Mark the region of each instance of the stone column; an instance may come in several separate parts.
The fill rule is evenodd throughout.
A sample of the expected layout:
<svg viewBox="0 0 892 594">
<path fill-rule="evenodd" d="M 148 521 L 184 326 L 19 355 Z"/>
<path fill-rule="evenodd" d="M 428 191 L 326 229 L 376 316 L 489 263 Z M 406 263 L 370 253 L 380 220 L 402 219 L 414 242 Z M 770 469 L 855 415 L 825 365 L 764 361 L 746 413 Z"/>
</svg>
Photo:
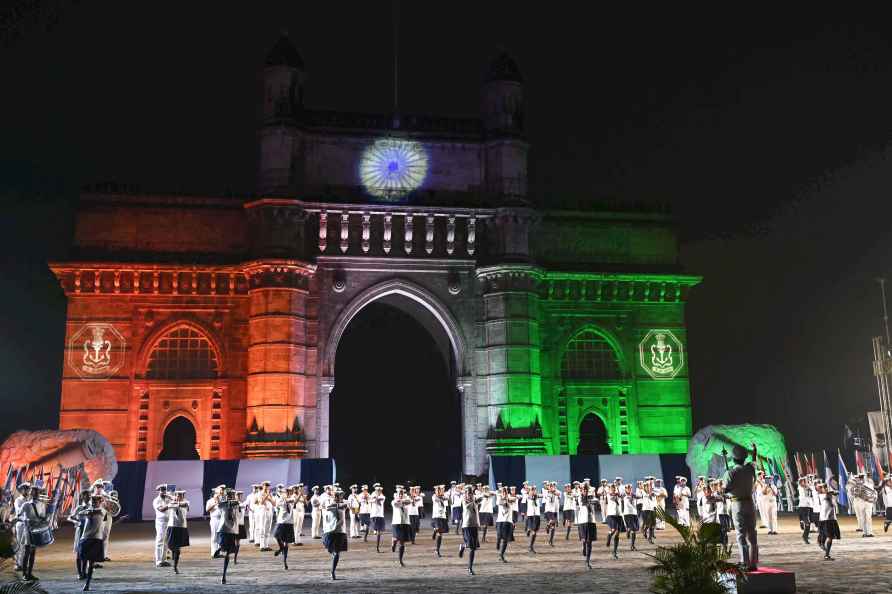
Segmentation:
<svg viewBox="0 0 892 594">
<path fill-rule="evenodd" d="M 289 262 L 257 261 L 246 266 L 250 281 L 249 294 L 250 300 L 246 414 L 248 429 L 244 445 L 244 456 L 249 457 L 301 457 L 307 454 L 305 430 L 309 414 L 316 405 L 315 369 L 308 370 L 307 308 L 308 276 L 313 272 L 310 267 Z"/>
<path fill-rule="evenodd" d="M 542 404 L 540 362 L 539 304 L 536 284 L 541 275 L 540 269 L 526 264 L 502 264 L 477 269 L 483 301 L 483 308 L 477 354 L 480 406 L 485 407 L 486 437 L 486 452 L 493 455 L 511 455 L 544 454 L 546 449 L 542 426 Z"/>
</svg>

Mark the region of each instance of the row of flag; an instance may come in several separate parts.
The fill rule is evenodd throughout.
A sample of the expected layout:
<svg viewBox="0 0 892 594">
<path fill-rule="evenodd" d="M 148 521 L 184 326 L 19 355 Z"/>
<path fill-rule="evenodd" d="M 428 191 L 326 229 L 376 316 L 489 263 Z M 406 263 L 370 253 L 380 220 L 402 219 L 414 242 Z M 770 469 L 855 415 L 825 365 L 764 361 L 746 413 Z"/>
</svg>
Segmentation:
<svg viewBox="0 0 892 594">
<path fill-rule="evenodd" d="M 26 465 L 15 469 L 11 463 L 8 467 L 2 493 L 3 504 L 10 504 L 15 497 L 14 493 L 19 486 L 25 482 L 35 485 L 39 482 L 46 490 L 51 502 L 55 518 L 66 517 L 74 505 L 82 484 L 86 479 L 83 462 L 75 467 L 65 468 L 59 466 L 58 474 L 54 476 L 52 470 L 47 470 L 42 466 L 38 469 Z"/>
<path fill-rule="evenodd" d="M 809 474 L 823 477 L 825 483 L 834 487 L 838 492 L 838 501 L 840 505 L 848 507 L 849 503 L 846 491 L 846 486 L 851 475 L 840 450 L 837 450 L 836 474 L 833 467 L 830 463 L 826 451 L 822 451 L 823 463 L 823 473 L 819 472 L 814 453 L 809 454 L 794 452 L 793 457 L 797 472 L 797 476 L 801 477 Z M 878 486 L 885 479 L 886 474 L 881 463 L 872 452 L 855 450 L 855 473 L 869 475 Z M 889 465 L 892 469 L 892 453 L 890 453 Z"/>
</svg>

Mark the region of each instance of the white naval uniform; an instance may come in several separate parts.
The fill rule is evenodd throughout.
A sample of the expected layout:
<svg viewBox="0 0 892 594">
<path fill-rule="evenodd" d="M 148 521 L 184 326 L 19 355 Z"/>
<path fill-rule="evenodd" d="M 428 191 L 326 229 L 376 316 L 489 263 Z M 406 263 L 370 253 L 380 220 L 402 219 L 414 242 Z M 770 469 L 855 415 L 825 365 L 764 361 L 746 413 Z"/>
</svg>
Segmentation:
<svg viewBox="0 0 892 594">
<path fill-rule="evenodd" d="M 254 540 L 255 526 L 255 508 L 256 492 L 253 491 L 245 497 L 244 504 L 244 513 L 249 519 L 247 536 L 248 542 L 253 544 Z"/>
<path fill-rule="evenodd" d="M 353 510 L 358 507 L 361 507 L 358 493 L 351 493 L 347 498 L 347 505 L 349 510 L 350 524 L 350 529 L 349 536 L 352 538 L 357 538 L 360 536 L 358 515 Z"/>
<path fill-rule="evenodd" d="M 322 520 L 322 510 L 323 496 L 315 494 L 310 498 L 311 512 L 311 538 L 318 539 L 316 538 L 321 538 Z"/>
<path fill-rule="evenodd" d="M 219 527 L 222 520 L 222 513 L 215 497 L 213 496 L 207 500 L 205 508 L 206 511 L 209 515 L 209 526 L 211 537 L 210 548 L 212 556 L 215 553 L 218 547 L 216 540 L 217 540 L 216 536 L 219 530 Z"/>
<path fill-rule="evenodd" d="M 272 491 L 269 494 L 269 498 L 265 498 L 261 490 L 260 498 L 262 502 L 259 506 L 258 514 L 259 522 L 258 531 L 260 548 L 265 549 L 269 548 L 269 540 L 272 534 L 274 514 L 274 503 Z M 255 540 L 255 544 L 259 541 Z"/>
<path fill-rule="evenodd" d="M 691 524 L 690 509 L 689 509 L 691 493 L 689 488 L 687 486 L 675 485 L 673 497 L 678 498 L 676 506 L 677 517 L 680 524 L 684 526 L 690 526 Z"/>
<path fill-rule="evenodd" d="M 861 529 L 864 536 L 873 536 L 872 517 L 875 504 L 861 498 L 852 496 L 849 492 L 853 510 L 857 519 L 858 527 Z M 871 486 L 871 483 L 865 482 L 865 486 Z"/>
<path fill-rule="evenodd" d="M 759 518 L 759 527 L 763 528 L 767 527 L 767 511 L 765 498 L 763 491 L 767 483 L 763 480 L 757 478 L 757 479 L 754 485 L 754 498 L 758 512 Z"/>
<path fill-rule="evenodd" d="M 655 487 L 653 489 L 656 500 L 656 509 L 659 509 L 665 512 L 666 506 L 666 500 L 668 496 L 668 492 L 665 487 Z M 657 517 L 656 528 L 661 530 L 665 528 L 665 521 Z"/>
<path fill-rule="evenodd" d="M 293 506 L 294 538 L 294 544 L 302 544 L 303 528 L 305 519 L 306 505 L 306 498 L 301 494 L 295 498 Z"/>
<path fill-rule="evenodd" d="M 167 550 L 166 539 L 167 530 L 169 523 L 168 502 L 168 498 L 158 495 L 153 501 L 153 508 L 155 512 L 155 526 L 156 534 L 154 552 L 154 562 L 157 567 L 165 560 Z"/>
<path fill-rule="evenodd" d="M 17 521 L 15 524 L 15 537 L 17 546 L 16 553 L 16 564 L 20 566 L 22 562 L 22 556 L 24 552 L 25 532 L 26 528 L 25 523 L 21 521 Z M 29 500 L 29 499 L 19 494 L 14 501 L 14 518 L 21 518 L 21 512 L 25 502 Z"/>
<path fill-rule="evenodd" d="M 779 492 L 777 487 L 773 484 L 766 484 L 767 492 L 762 494 L 763 506 L 766 514 L 764 518 L 769 532 L 777 532 L 778 526 L 778 498 Z"/>
</svg>

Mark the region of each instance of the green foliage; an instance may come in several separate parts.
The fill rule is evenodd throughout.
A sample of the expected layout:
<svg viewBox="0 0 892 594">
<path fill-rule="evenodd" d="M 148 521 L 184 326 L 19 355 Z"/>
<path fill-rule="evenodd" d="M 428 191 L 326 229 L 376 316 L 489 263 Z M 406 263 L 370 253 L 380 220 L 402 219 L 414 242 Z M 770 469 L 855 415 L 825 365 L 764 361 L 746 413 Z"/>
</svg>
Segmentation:
<svg viewBox="0 0 892 594">
<path fill-rule="evenodd" d="M 715 524 L 705 524 L 695 521 L 691 527 L 681 526 L 675 518 L 661 509 L 657 509 L 657 516 L 673 527 L 682 536 L 682 542 L 666 547 L 660 546 L 654 555 L 648 555 L 657 562 L 648 569 L 654 576 L 651 592 L 658 594 L 725 594 L 729 591 L 727 586 L 719 581 L 721 574 L 731 574 L 740 579 L 744 575 L 736 565 L 727 561 L 728 555 L 720 543 L 720 527 Z"/>
</svg>

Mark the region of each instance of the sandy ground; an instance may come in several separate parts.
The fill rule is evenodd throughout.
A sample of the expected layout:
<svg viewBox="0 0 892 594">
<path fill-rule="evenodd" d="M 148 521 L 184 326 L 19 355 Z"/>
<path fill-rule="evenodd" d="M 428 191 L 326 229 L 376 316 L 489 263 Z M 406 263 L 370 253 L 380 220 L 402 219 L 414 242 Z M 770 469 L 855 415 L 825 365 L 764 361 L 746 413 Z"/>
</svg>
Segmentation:
<svg viewBox="0 0 892 594">
<path fill-rule="evenodd" d="M 342 554 L 336 583 L 328 575 L 330 561 L 319 540 L 306 539 L 304 547 L 291 547 L 288 572 L 283 569 L 281 559 L 258 551 L 251 545 L 243 545 L 238 565 L 230 567 L 227 586 L 221 586 L 222 560 L 210 560 L 207 522 L 189 521 L 192 546 L 184 550 L 178 577 L 170 568 L 155 568 L 152 563 L 153 523 L 119 524 L 112 530 L 111 561 L 95 573 L 92 591 L 105 592 L 253 593 L 258 591 L 297 592 L 399 592 L 451 593 L 513 592 L 560 593 L 593 592 L 632 594 L 647 592 L 650 583 L 647 554 L 655 547 L 639 540 L 639 553 L 629 551 L 629 541 L 622 539 L 619 560 L 611 559 L 605 546 L 606 533 L 599 525 L 599 539 L 593 551 L 594 571 L 587 571 L 574 533 L 567 541 L 560 532 L 553 548 L 548 546 L 543 530 L 536 541 L 537 555 L 528 554 L 525 534 L 518 528 L 515 541 L 508 549 L 508 565 L 498 561 L 492 533 L 477 555 L 474 577 L 466 573 L 466 559 L 457 558 L 458 536 L 451 534 L 444 539 L 442 560 L 435 557 L 429 530 L 425 528 L 416 545 L 407 547 L 405 568 L 400 568 L 389 548 L 389 534 L 384 534 L 385 552 L 377 554 L 373 541 L 350 540 L 350 550 Z M 781 533 L 776 536 L 760 535 L 762 564 L 795 571 L 800 592 L 853 593 L 892 592 L 892 572 L 888 571 L 892 548 L 892 533 L 883 534 L 881 519 L 875 519 L 876 538 L 860 538 L 850 517 L 842 520 L 843 538 L 833 546 L 834 561 L 824 561 L 816 543 L 808 546 L 802 542 L 795 516 L 782 518 Z M 53 593 L 69 593 L 81 590 L 74 568 L 70 527 L 59 531 L 55 544 L 38 551 L 35 573 L 46 590 Z M 657 545 L 678 541 L 669 532 L 657 532 Z"/>
</svg>

